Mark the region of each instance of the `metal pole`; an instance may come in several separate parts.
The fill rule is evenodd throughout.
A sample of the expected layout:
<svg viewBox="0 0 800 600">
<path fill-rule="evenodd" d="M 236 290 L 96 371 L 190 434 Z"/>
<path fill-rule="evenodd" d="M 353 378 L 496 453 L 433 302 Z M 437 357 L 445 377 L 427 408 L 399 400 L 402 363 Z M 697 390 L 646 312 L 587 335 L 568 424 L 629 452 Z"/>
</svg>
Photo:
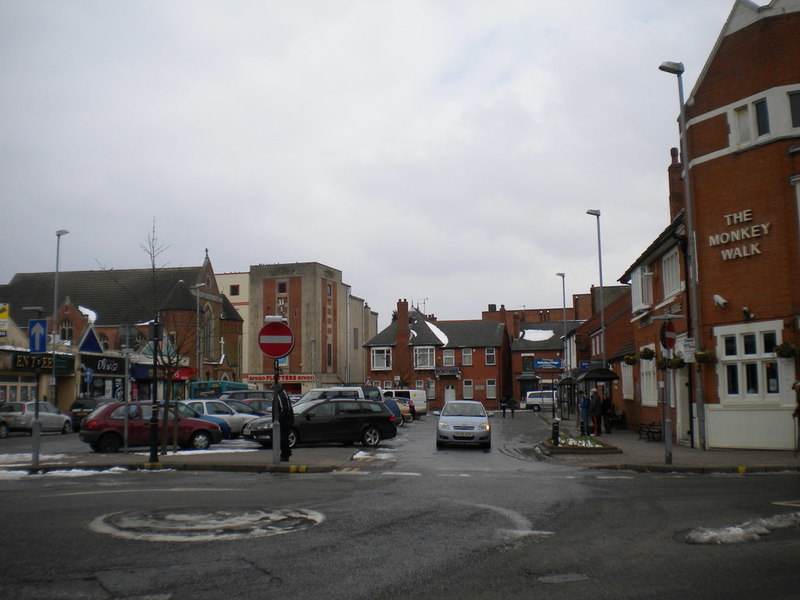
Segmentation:
<svg viewBox="0 0 800 600">
<path fill-rule="evenodd" d="M 195 351 L 195 358 L 196 378 L 197 382 L 201 380 L 200 355 L 200 324 L 199 313 L 200 315 L 199 306 L 199 288 L 205 286 L 205 283 L 199 283 L 192 286 L 194 288 L 196 297 L 196 328 Z"/>
<path fill-rule="evenodd" d="M 678 84 L 680 111 L 679 118 L 684 187 L 685 214 L 686 218 L 689 290 L 689 316 L 692 334 L 696 349 L 700 343 L 700 320 L 697 289 L 698 275 L 697 271 L 698 265 L 696 259 L 696 239 L 693 216 L 693 204 L 690 177 L 690 164 L 687 139 L 686 116 L 682 75 L 685 69 L 683 63 L 663 62 L 658 69 L 677 76 Z M 702 377 L 702 368 L 699 364 L 695 363 L 694 381 L 695 385 L 695 399 L 697 410 L 698 435 L 701 449 L 706 449 L 705 422 Z"/>
<path fill-rule="evenodd" d="M 604 312 L 604 298 L 603 279 L 602 256 L 600 220 L 601 211 L 598 209 L 589 209 L 586 213 L 596 217 L 599 273 L 600 284 L 599 297 L 601 325 L 601 351 L 602 367 L 607 368 L 606 358 L 605 323 Z"/>
<path fill-rule="evenodd" d="M 563 320 L 563 338 L 562 361 L 562 376 L 565 376 L 567 371 L 567 344 L 566 329 L 567 329 L 566 308 L 565 273 L 558 273 L 556 274 L 562 278 L 562 304 L 563 310 L 562 314 Z M 561 408 L 561 416 L 563 419 L 564 407 L 563 398 L 561 398 L 562 387 L 558 390 L 559 404 Z"/>
<path fill-rule="evenodd" d="M 279 360 L 275 358 L 274 365 L 273 394 L 273 401 L 272 420 L 273 424 L 272 439 L 272 452 L 273 464 L 279 464 L 281 451 L 281 428 L 279 420 L 280 404 L 278 393 L 279 379 Z"/>
<path fill-rule="evenodd" d="M 151 339 L 153 358 L 152 366 L 153 370 L 152 377 L 151 394 L 152 398 L 151 403 L 150 432 L 150 450 L 149 463 L 159 463 L 158 452 L 158 434 L 157 430 L 158 424 L 157 379 L 157 367 L 158 363 L 157 358 L 157 343 L 160 339 L 160 324 L 157 317 L 152 326 L 152 334 Z"/>
<path fill-rule="evenodd" d="M 665 398 L 664 429 L 663 434 L 664 438 L 665 456 L 665 464 L 672 465 L 672 452 L 673 454 L 672 437 L 671 403 L 673 391 L 672 378 L 669 367 L 669 363 L 672 357 L 672 350 L 667 346 L 666 351 L 665 384 L 666 388 Z"/>
</svg>

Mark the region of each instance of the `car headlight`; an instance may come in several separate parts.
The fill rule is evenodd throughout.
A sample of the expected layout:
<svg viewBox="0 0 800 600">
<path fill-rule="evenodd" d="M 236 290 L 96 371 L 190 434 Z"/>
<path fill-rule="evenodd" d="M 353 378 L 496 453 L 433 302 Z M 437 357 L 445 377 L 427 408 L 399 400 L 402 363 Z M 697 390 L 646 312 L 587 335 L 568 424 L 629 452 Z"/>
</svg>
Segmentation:
<svg viewBox="0 0 800 600">
<path fill-rule="evenodd" d="M 490 426 L 487 422 L 476 427 L 477 430 L 480 431 L 488 431 L 490 430 Z"/>
<path fill-rule="evenodd" d="M 440 421 L 438 424 L 438 429 L 443 430 L 449 430 L 452 428 L 451 427 L 448 423 Z"/>
</svg>

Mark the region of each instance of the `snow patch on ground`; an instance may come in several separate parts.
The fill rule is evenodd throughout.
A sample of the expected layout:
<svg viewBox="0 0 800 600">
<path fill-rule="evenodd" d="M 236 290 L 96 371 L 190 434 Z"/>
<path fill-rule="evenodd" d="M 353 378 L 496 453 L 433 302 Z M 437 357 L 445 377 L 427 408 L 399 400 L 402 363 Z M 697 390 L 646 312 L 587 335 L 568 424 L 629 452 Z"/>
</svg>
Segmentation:
<svg viewBox="0 0 800 600">
<path fill-rule="evenodd" d="M 792 512 L 765 518 L 760 518 L 737 525 L 718 529 L 699 528 L 692 530 L 686 534 L 685 541 L 694 544 L 732 544 L 758 540 L 761 537 L 769 534 L 774 530 L 800 526 L 800 512 Z"/>
</svg>

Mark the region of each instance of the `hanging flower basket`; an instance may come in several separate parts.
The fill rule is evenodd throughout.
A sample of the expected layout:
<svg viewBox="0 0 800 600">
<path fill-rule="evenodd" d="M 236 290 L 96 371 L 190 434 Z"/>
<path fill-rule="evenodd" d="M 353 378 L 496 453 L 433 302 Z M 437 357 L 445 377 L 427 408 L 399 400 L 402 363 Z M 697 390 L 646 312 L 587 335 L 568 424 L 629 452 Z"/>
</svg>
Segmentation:
<svg viewBox="0 0 800 600">
<path fill-rule="evenodd" d="M 633 354 L 634 355 L 626 355 L 624 356 L 624 360 L 625 364 L 630 365 L 635 365 L 639 362 L 639 358 L 637 355 Z"/>
<path fill-rule="evenodd" d="M 668 368 L 677 369 L 681 368 L 685 366 L 685 360 L 681 357 L 672 357 L 668 362 Z"/>
<path fill-rule="evenodd" d="M 777 356 L 781 358 L 794 358 L 797 354 L 797 348 L 794 344 L 787 342 L 783 342 L 775 347 L 774 351 Z"/>
<path fill-rule="evenodd" d="M 662 357 L 659 357 L 656 361 L 656 365 L 657 369 L 661 370 L 665 370 L 668 366 L 668 362 L 666 358 Z"/>
<path fill-rule="evenodd" d="M 649 348 L 644 348 L 644 349 L 640 351 L 639 355 L 642 360 L 651 360 L 655 358 L 655 351 Z"/>
<path fill-rule="evenodd" d="M 709 364 L 714 362 L 715 358 L 713 351 L 709 350 L 704 350 L 703 349 L 695 351 L 695 358 L 696 362 L 703 364 Z"/>
</svg>

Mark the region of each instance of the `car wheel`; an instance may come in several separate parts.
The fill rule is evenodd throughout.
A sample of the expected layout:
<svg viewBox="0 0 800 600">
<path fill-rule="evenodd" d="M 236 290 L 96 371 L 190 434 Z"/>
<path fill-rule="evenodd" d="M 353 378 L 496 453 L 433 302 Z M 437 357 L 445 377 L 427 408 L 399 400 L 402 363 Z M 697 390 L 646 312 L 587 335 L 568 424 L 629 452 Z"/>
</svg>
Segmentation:
<svg viewBox="0 0 800 600">
<path fill-rule="evenodd" d="M 289 448 L 294 448 L 298 442 L 298 435 L 296 430 L 294 429 L 290 429 L 287 436 L 288 440 Z"/>
<path fill-rule="evenodd" d="M 437 440 L 436 445 L 437 449 L 440 450 L 444 448 L 446 446 L 441 441 Z"/>
<path fill-rule="evenodd" d="M 484 442 L 481 447 L 485 450 L 490 450 L 491 448 L 491 442 Z"/>
<path fill-rule="evenodd" d="M 362 441 L 363 445 L 370 447 L 376 447 L 380 443 L 381 437 L 380 431 L 376 427 L 370 426 L 365 429 L 362 433 Z"/>
<path fill-rule="evenodd" d="M 263 448 L 271 449 L 272 447 L 272 442 L 270 441 L 262 441 L 260 443 Z"/>
<path fill-rule="evenodd" d="M 66 421 L 63 426 L 61 430 L 61 434 L 68 434 L 72 432 L 72 426 L 70 421 Z"/>
<path fill-rule="evenodd" d="M 541 406 L 537 405 L 533 405 L 533 408 L 534 412 L 539 412 L 541 410 Z"/>
<path fill-rule="evenodd" d="M 113 453 L 118 452 L 122 442 L 119 436 L 113 433 L 105 433 L 97 440 L 95 451 L 102 453 Z"/>
<path fill-rule="evenodd" d="M 211 439 L 208 433 L 204 431 L 198 431 L 193 434 L 190 440 L 190 448 L 194 450 L 204 450 L 209 448 L 211 444 Z"/>
<path fill-rule="evenodd" d="M 9 431 L 8 425 L 4 423 L 0 423 L 0 439 L 3 439 L 8 437 Z"/>
</svg>

